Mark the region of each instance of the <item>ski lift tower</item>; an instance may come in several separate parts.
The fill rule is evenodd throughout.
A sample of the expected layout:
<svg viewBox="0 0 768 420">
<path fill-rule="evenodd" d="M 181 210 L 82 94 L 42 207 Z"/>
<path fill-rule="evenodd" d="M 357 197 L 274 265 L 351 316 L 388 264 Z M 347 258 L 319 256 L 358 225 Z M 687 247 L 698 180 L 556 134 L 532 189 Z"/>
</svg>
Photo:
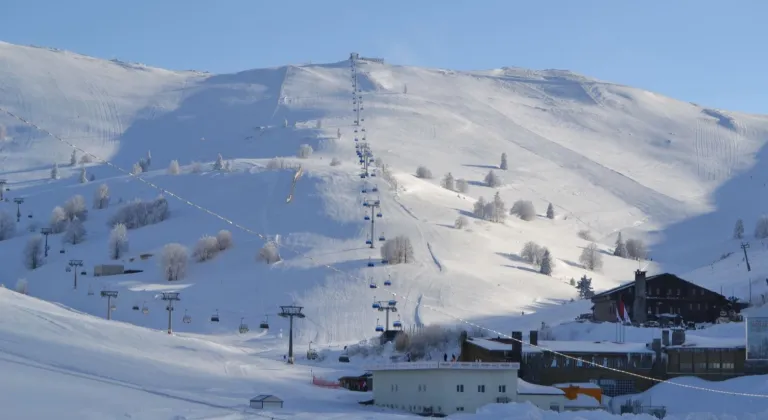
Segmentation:
<svg viewBox="0 0 768 420">
<path fill-rule="evenodd" d="M 118 292 L 116 291 L 111 291 L 103 290 L 105 291 L 101 291 L 101 296 L 102 298 L 106 297 L 108 299 L 107 302 L 107 320 L 111 320 L 111 313 L 113 309 L 112 303 L 111 302 L 112 298 L 117 298 L 118 296 Z"/>
<path fill-rule="evenodd" d="M 5 179 L 0 179 L 0 201 L 3 201 L 4 199 L 4 195 L 5 185 L 7 184 L 7 180 Z"/>
<path fill-rule="evenodd" d="M 293 326 L 294 318 L 298 318 L 301 319 L 305 318 L 305 314 L 301 313 L 303 307 L 299 306 L 290 305 L 288 306 L 280 306 L 281 312 L 278 314 L 280 317 L 289 318 L 290 322 L 289 333 L 289 343 L 288 364 L 294 364 L 293 349 Z"/>
<path fill-rule="evenodd" d="M 370 248 L 373 249 L 375 248 L 375 221 L 377 217 L 380 218 L 383 216 L 380 210 L 380 199 L 373 200 L 367 199 L 363 202 L 363 206 L 369 209 L 371 213 L 370 218 Z"/>
<path fill-rule="evenodd" d="M 40 233 L 45 236 L 45 240 L 44 257 L 48 257 L 49 246 L 48 245 L 48 236 L 53 232 L 52 228 L 48 227 L 42 227 Z"/>
<path fill-rule="evenodd" d="M 179 294 L 178 292 L 163 292 L 161 298 L 164 301 L 168 302 L 166 309 L 168 312 L 168 334 L 172 334 L 172 314 L 174 309 L 173 304 L 174 301 L 180 301 Z"/>
<path fill-rule="evenodd" d="M 20 222 L 21 214 L 20 210 L 20 206 L 23 202 L 24 204 L 24 198 L 18 197 L 16 198 L 14 198 L 14 203 L 18 204 L 17 205 L 17 223 Z"/>
<path fill-rule="evenodd" d="M 374 308 L 381 312 L 385 312 L 385 326 L 384 330 L 389 332 L 389 327 L 390 325 L 389 320 L 390 312 L 397 313 L 398 311 L 396 307 L 397 301 L 393 299 L 386 301 L 378 301 L 374 303 Z"/>
<path fill-rule="evenodd" d="M 70 259 L 69 264 L 68 264 L 70 268 L 74 273 L 74 281 L 73 288 L 77 290 L 77 284 L 78 268 L 83 266 L 83 260 Z"/>
</svg>

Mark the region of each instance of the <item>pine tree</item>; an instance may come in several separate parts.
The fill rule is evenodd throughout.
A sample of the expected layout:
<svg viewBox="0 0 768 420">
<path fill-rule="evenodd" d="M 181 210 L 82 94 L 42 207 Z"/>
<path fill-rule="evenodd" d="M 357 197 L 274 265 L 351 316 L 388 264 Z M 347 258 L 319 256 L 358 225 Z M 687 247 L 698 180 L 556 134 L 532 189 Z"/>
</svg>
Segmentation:
<svg viewBox="0 0 768 420">
<path fill-rule="evenodd" d="M 501 157 L 500 169 L 505 170 L 507 170 L 508 169 L 507 154 L 502 152 Z"/>
<path fill-rule="evenodd" d="M 221 154 L 218 154 L 218 155 L 217 159 L 213 165 L 213 170 L 219 171 L 223 170 L 224 165 L 223 162 L 223 158 Z"/>
<path fill-rule="evenodd" d="M 50 175 L 51 179 L 55 179 L 53 180 L 59 179 L 59 177 L 58 164 L 56 163 L 55 162 L 51 170 Z"/>
<path fill-rule="evenodd" d="M 453 191 L 455 190 L 455 182 L 454 178 L 450 172 L 444 176 L 442 183 L 442 186 L 447 189 Z"/>
<path fill-rule="evenodd" d="M 79 182 L 82 183 L 87 183 L 88 181 L 85 167 L 82 167 L 81 169 Z"/>
<path fill-rule="evenodd" d="M 736 222 L 734 229 L 733 236 L 734 239 L 742 239 L 743 237 L 744 231 L 744 227 L 743 220 L 739 218 Z"/>
<path fill-rule="evenodd" d="M 76 150 L 73 150 L 71 154 L 70 162 L 70 166 L 75 166 L 77 163 L 77 157 Z"/>
<path fill-rule="evenodd" d="M 579 293 L 579 297 L 583 299 L 588 299 L 592 297 L 594 293 L 591 283 L 592 279 L 585 275 L 577 282 L 576 287 Z"/>
<path fill-rule="evenodd" d="M 151 157 L 151 153 L 148 149 L 147 154 L 145 160 L 148 168 L 151 164 L 152 156 Z"/>
<path fill-rule="evenodd" d="M 551 275 L 553 270 L 553 263 L 550 251 L 545 247 L 543 257 L 541 263 L 540 270 L 540 274 Z"/>
<path fill-rule="evenodd" d="M 615 245 L 614 256 L 617 256 L 623 258 L 627 258 L 629 257 L 629 253 L 623 240 L 622 237 L 621 233 L 619 232 Z"/>
<path fill-rule="evenodd" d="M 550 219 L 554 219 L 555 215 L 554 210 L 552 203 L 550 203 L 547 208 L 546 213 L 546 217 Z"/>
<path fill-rule="evenodd" d="M 496 223 L 501 223 L 506 219 L 507 212 L 504 201 L 501 198 L 499 192 L 496 192 L 492 203 L 491 214 L 487 216 L 492 221 Z"/>
</svg>

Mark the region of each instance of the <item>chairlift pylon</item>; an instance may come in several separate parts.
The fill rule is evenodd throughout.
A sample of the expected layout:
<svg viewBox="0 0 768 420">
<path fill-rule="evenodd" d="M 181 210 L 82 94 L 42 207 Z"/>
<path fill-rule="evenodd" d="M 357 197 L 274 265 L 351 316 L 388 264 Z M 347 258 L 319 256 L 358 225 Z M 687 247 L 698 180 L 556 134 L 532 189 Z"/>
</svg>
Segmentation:
<svg viewBox="0 0 768 420">
<path fill-rule="evenodd" d="M 213 322 L 219 322 L 219 312 L 217 309 L 214 314 L 211 316 L 210 321 Z"/>
<path fill-rule="evenodd" d="M 187 314 L 187 309 L 185 309 L 185 311 L 184 315 L 182 319 L 182 322 L 187 324 L 191 323 L 192 320 L 190 315 Z"/>
</svg>

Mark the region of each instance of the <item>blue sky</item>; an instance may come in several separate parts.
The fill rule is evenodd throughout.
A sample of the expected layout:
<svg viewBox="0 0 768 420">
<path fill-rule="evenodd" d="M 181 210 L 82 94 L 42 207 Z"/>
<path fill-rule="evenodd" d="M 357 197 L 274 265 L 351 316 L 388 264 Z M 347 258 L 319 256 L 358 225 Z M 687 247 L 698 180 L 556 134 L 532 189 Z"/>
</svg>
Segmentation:
<svg viewBox="0 0 768 420">
<path fill-rule="evenodd" d="M 646 1 L 592 0 L 389 0 L 385 1 L 359 0 L 0 0 L 0 40 L 13 43 L 52 46 L 102 58 L 118 58 L 166 68 L 207 70 L 218 73 L 295 63 L 341 61 L 353 50 L 367 56 L 380 56 L 391 63 L 457 69 L 486 69 L 507 66 L 567 69 L 600 79 L 640 87 L 707 106 L 768 114 L 768 30 L 760 20 L 768 15 L 768 0 L 664 0 Z"/>
</svg>

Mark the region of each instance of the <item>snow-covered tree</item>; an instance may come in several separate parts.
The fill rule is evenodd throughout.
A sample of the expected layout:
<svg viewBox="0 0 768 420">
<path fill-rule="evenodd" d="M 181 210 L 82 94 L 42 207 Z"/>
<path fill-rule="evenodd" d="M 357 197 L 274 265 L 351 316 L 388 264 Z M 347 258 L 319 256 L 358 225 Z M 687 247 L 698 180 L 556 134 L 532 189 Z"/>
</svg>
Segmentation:
<svg viewBox="0 0 768 420">
<path fill-rule="evenodd" d="M 223 170 L 224 166 L 224 163 L 223 158 L 221 154 L 218 154 L 217 158 L 213 165 L 212 169 L 215 171 L 219 171 Z"/>
<path fill-rule="evenodd" d="M 487 217 L 487 203 L 485 199 L 481 195 L 473 205 L 473 215 L 478 218 L 485 220 Z"/>
<path fill-rule="evenodd" d="M 118 223 L 111 229 L 108 244 L 109 257 L 114 260 L 122 258 L 125 253 L 128 252 L 129 246 L 128 235 L 126 226 L 124 224 Z"/>
<path fill-rule="evenodd" d="M 532 201 L 519 200 L 515 202 L 510 210 L 510 214 L 515 215 L 521 219 L 526 221 L 530 221 L 536 219 L 536 214 Z"/>
<path fill-rule="evenodd" d="M 81 195 L 74 195 L 65 202 L 63 208 L 67 216 L 67 220 L 72 220 L 76 217 L 82 221 L 86 221 L 88 215 L 88 211 L 84 197 Z"/>
<path fill-rule="evenodd" d="M 584 229 L 577 232 L 577 236 L 583 240 L 592 242 L 595 240 L 591 232 L 587 229 Z"/>
<path fill-rule="evenodd" d="M 203 169 L 202 164 L 199 162 L 192 162 L 191 165 L 190 172 L 196 174 L 202 173 Z"/>
<path fill-rule="evenodd" d="M 460 193 L 465 194 L 467 193 L 469 189 L 469 184 L 467 183 L 469 182 L 464 179 L 457 179 L 455 182 L 455 190 Z"/>
<path fill-rule="evenodd" d="M 380 252 L 383 259 L 387 260 L 389 264 L 403 264 L 413 262 L 414 258 L 414 250 L 410 240 L 407 236 L 399 235 L 397 237 L 387 240 L 381 248 Z"/>
<path fill-rule="evenodd" d="M 109 219 L 108 226 L 114 226 L 119 223 L 124 224 L 127 229 L 134 229 L 153 224 L 159 223 L 167 219 L 170 215 L 167 201 L 162 195 L 156 199 L 150 202 L 137 200 L 127 203 L 120 207 L 116 213 Z"/>
<path fill-rule="evenodd" d="M 166 280 L 171 281 L 181 280 L 185 276 L 189 258 L 187 248 L 178 243 L 171 243 L 164 246 L 161 255 L 160 264 Z"/>
<path fill-rule="evenodd" d="M 54 163 L 52 168 L 51 169 L 50 174 L 50 178 L 55 180 L 59 179 L 59 173 L 58 164 L 56 163 Z"/>
<path fill-rule="evenodd" d="M 147 159 L 141 158 L 137 163 L 141 169 L 142 173 L 145 172 L 147 172 L 149 169 L 149 163 L 145 160 Z"/>
<path fill-rule="evenodd" d="M 139 163 L 137 161 L 132 167 L 131 174 L 136 175 L 138 175 L 142 173 L 143 171 L 143 169 Z"/>
<path fill-rule="evenodd" d="M 69 221 L 66 229 L 62 238 L 62 242 L 67 243 L 74 245 L 78 244 L 84 241 L 86 236 L 86 230 L 82 222 L 76 217 Z"/>
<path fill-rule="evenodd" d="M 744 226 L 743 221 L 742 219 L 738 219 L 734 227 L 733 236 L 734 239 L 742 239 L 744 234 Z"/>
<path fill-rule="evenodd" d="M 463 216 L 459 216 L 455 221 L 454 226 L 457 229 L 461 229 L 467 225 L 469 223 L 468 222 L 467 218 Z"/>
<path fill-rule="evenodd" d="M 272 241 L 268 241 L 259 251 L 257 256 L 257 260 L 264 262 L 268 264 L 272 264 L 281 261 L 281 256 L 280 256 L 278 247 L 276 243 Z"/>
<path fill-rule="evenodd" d="M 37 269 L 44 264 L 44 240 L 42 235 L 37 234 L 29 238 L 23 252 L 23 258 L 24 266 L 31 270 Z"/>
<path fill-rule="evenodd" d="M 425 179 L 431 179 L 433 178 L 432 174 L 430 170 L 424 166 L 419 166 L 416 171 L 416 175 L 418 178 Z"/>
<path fill-rule="evenodd" d="M 87 154 L 83 154 L 79 160 L 80 165 L 81 164 L 85 164 L 92 163 L 93 159 L 91 155 Z"/>
<path fill-rule="evenodd" d="M 215 257 L 218 253 L 220 251 L 218 242 L 215 237 L 206 235 L 200 238 L 195 245 L 192 255 L 196 262 L 203 262 L 211 259 Z"/>
<path fill-rule="evenodd" d="M 550 219 L 554 219 L 555 218 L 555 214 L 554 209 L 552 203 L 549 203 L 549 204 L 546 211 L 546 217 Z"/>
<path fill-rule="evenodd" d="M 79 182 L 82 183 L 87 183 L 88 181 L 86 170 L 85 166 L 84 168 L 83 166 L 80 171 Z"/>
<path fill-rule="evenodd" d="M 333 157 L 330 162 L 330 166 L 337 166 L 341 165 L 341 161 L 336 157 Z"/>
<path fill-rule="evenodd" d="M 108 207 L 110 198 L 109 192 L 109 188 L 107 184 L 101 184 L 95 192 L 93 202 L 93 209 L 104 209 Z"/>
<path fill-rule="evenodd" d="M 148 150 L 145 159 L 145 161 L 148 167 L 151 165 L 152 158 L 150 150 Z"/>
<path fill-rule="evenodd" d="M 619 232 L 615 245 L 614 256 L 617 256 L 623 258 L 628 258 L 629 254 L 626 245 L 623 240 L 621 232 Z"/>
<path fill-rule="evenodd" d="M 502 181 L 500 177 L 492 170 L 490 170 L 486 176 L 485 175 L 484 181 L 488 187 L 492 187 L 493 188 L 498 187 L 502 185 Z"/>
<path fill-rule="evenodd" d="M 286 128 L 290 125 L 289 124 L 287 119 L 288 118 L 284 119 L 283 127 Z"/>
<path fill-rule="evenodd" d="M 225 162 L 223 170 L 225 172 L 231 172 L 232 170 L 232 164 L 229 160 Z"/>
<path fill-rule="evenodd" d="M 455 190 L 455 180 L 451 173 L 449 171 L 444 177 L 441 183 L 442 187 L 452 191 Z"/>
<path fill-rule="evenodd" d="M 487 219 L 495 223 L 502 223 L 506 218 L 506 209 L 504 201 L 501 198 L 499 192 L 496 192 L 493 200 L 490 204 L 490 208 L 487 215 Z"/>
<path fill-rule="evenodd" d="M 337 128 L 337 139 L 341 139 L 342 135 L 340 129 L 341 128 Z"/>
<path fill-rule="evenodd" d="M 233 243 L 232 233 L 228 230 L 221 230 L 217 233 L 216 238 L 219 250 L 224 250 L 228 249 L 232 247 Z"/>
<path fill-rule="evenodd" d="M 500 169 L 503 170 L 507 170 L 508 168 L 507 155 L 506 153 L 502 153 L 501 156 Z"/>
<path fill-rule="evenodd" d="M 531 264 L 536 266 L 540 266 L 544 255 L 544 248 L 532 241 L 527 241 L 524 245 L 520 253 L 520 257 L 524 260 Z"/>
<path fill-rule="evenodd" d="M 310 157 L 314 151 L 311 145 L 307 144 L 301 144 L 297 152 L 297 157 L 299 158 L 306 159 Z"/>
<path fill-rule="evenodd" d="M 631 258 L 641 260 L 646 259 L 647 255 L 647 250 L 642 240 L 638 239 L 628 239 L 626 242 L 626 247 L 628 255 Z"/>
<path fill-rule="evenodd" d="M 584 267 L 591 271 L 595 271 L 601 269 L 603 264 L 602 256 L 596 244 L 592 243 L 583 249 L 583 250 L 578 260 L 584 265 Z"/>
<path fill-rule="evenodd" d="M 404 84 L 403 87 L 403 94 L 407 94 L 408 92 L 407 84 Z"/>
<path fill-rule="evenodd" d="M 26 279 L 22 278 L 18 279 L 15 287 L 15 291 L 18 293 L 26 295 L 28 294 L 28 283 Z"/>
<path fill-rule="evenodd" d="M 75 166 L 77 163 L 77 151 L 75 150 L 73 150 L 70 157 L 70 166 Z"/>
<path fill-rule="evenodd" d="M 553 260 L 550 251 L 546 248 L 544 248 L 544 252 L 542 258 L 540 266 L 540 274 L 551 275 L 553 270 Z"/>
<path fill-rule="evenodd" d="M 49 226 L 54 234 L 63 232 L 66 228 L 69 218 L 64 208 L 60 206 L 56 206 L 53 210 L 50 219 Z"/>
<path fill-rule="evenodd" d="M 578 291 L 580 298 L 585 299 L 590 299 L 594 294 L 592 286 L 592 279 L 584 275 L 576 284 L 576 288 Z"/>
<path fill-rule="evenodd" d="M 6 212 L 7 211 L 0 210 L 0 241 L 6 240 L 11 238 L 15 235 L 16 231 L 16 227 L 15 218 L 11 214 Z"/>
<path fill-rule="evenodd" d="M 177 160 L 172 160 L 169 165 L 168 170 L 167 168 L 167 173 L 171 175 L 178 175 L 180 172 L 180 168 L 179 164 Z"/>
<path fill-rule="evenodd" d="M 763 239 L 768 237 L 768 215 L 762 215 L 757 219 L 754 231 L 754 235 L 756 239 Z"/>
</svg>

